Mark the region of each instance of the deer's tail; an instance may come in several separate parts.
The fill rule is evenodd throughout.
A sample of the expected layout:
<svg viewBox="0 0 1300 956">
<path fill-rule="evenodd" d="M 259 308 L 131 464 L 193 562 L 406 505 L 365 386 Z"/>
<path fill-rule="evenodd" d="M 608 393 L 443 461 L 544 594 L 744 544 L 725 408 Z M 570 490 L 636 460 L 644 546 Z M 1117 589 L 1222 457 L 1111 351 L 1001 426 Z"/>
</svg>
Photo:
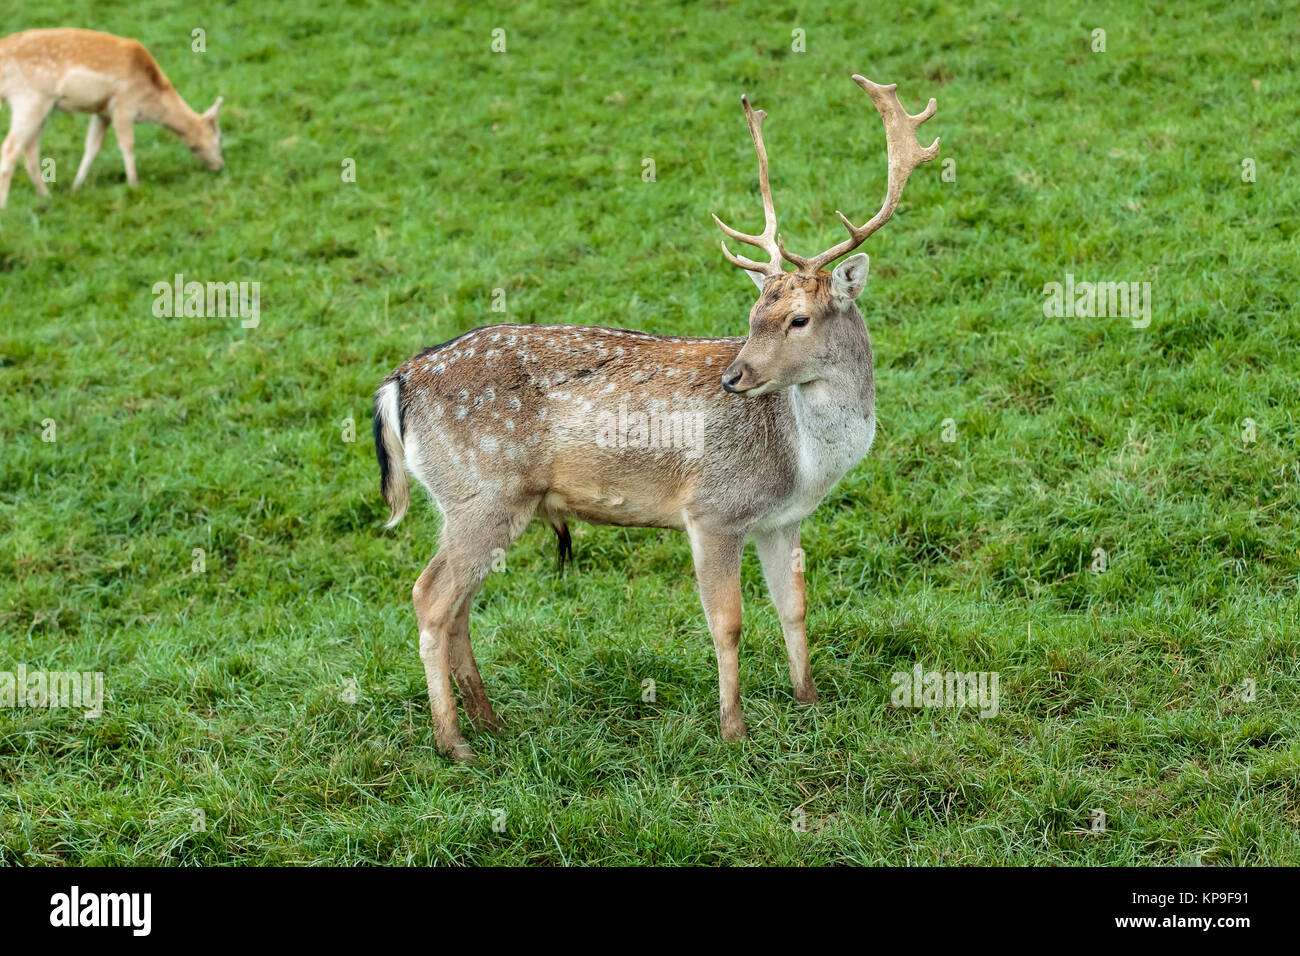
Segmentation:
<svg viewBox="0 0 1300 956">
<path fill-rule="evenodd" d="M 405 456 L 401 433 L 400 382 L 394 378 L 383 383 L 375 395 L 373 417 L 373 428 L 375 451 L 379 466 L 382 495 L 390 508 L 390 516 L 386 526 L 390 528 L 397 524 L 406 513 L 409 503 L 409 479 L 405 465 Z"/>
</svg>

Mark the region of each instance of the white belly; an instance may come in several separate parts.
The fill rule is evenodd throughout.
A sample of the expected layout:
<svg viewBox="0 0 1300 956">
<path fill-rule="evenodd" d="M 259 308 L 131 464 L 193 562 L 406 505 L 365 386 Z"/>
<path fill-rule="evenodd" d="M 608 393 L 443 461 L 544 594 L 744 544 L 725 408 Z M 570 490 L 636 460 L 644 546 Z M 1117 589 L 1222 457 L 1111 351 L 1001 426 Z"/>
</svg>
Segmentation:
<svg viewBox="0 0 1300 956">
<path fill-rule="evenodd" d="M 102 112 L 118 90 L 120 83 L 115 77 L 81 67 L 74 66 L 68 68 L 55 84 L 56 108 L 70 112 Z"/>
</svg>

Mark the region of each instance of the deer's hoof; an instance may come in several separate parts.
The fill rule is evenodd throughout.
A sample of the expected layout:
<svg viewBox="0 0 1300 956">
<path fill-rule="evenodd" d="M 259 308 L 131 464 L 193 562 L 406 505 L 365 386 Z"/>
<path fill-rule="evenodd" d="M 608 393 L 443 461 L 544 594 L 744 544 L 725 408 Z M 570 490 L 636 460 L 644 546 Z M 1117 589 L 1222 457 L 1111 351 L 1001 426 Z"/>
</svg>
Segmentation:
<svg viewBox="0 0 1300 956">
<path fill-rule="evenodd" d="M 743 722 L 722 726 L 721 735 L 723 740 L 729 742 L 735 742 L 747 739 L 747 734 L 745 726 Z"/>
<path fill-rule="evenodd" d="M 476 761 L 478 757 L 468 743 L 462 741 L 454 744 L 446 751 L 451 758 L 459 763 L 467 763 Z"/>
<path fill-rule="evenodd" d="M 504 731 L 504 722 L 490 711 L 484 714 L 467 714 L 467 717 L 477 731 L 496 734 Z"/>
<path fill-rule="evenodd" d="M 464 700 L 465 715 L 475 729 L 482 732 L 498 733 L 504 729 L 504 723 L 496 714 L 491 704 L 485 697 L 476 699 L 471 697 Z"/>
</svg>

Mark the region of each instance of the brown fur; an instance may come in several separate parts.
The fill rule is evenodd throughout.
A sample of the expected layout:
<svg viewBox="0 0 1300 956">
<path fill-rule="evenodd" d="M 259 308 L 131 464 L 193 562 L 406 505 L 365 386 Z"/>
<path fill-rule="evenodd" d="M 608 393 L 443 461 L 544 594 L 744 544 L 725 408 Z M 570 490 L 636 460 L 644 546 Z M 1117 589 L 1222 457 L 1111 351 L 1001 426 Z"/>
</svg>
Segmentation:
<svg viewBox="0 0 1300 956">
<path fill-rule="evenodd" d="M 7 60 L 32 69 L 43 69 L 57 64 L 76 63 L 89 69 L 127 80 L 142 76 L 158 89 L 170 88 L 170 83 L 153 57 L 139 40 L 85 29 L 62 28 L 30 30 L 0 38 L 0 60 Z"/>
<path fill-rule="evenodd" d="M 126 42 L 130 45 L 130 55 L 134 62 L 134 69 L 150 83 L 156 90 L 163 91 L 172 89 L 172 85 L 148 50 L 137 40 L 132 39 Z"/>
<path fill-rule="evenodd" d="M 579 436 L 586 450 L 580 459 L 554 453 L 573 426 L 562 418 L 517 421 L 508 410 L 513 401 L 530 410 L 547 407 L 549 393 L 576 395 L 594 402 L 612 385 L 614 394 L 638 397 L 671 382 L 684 404 L 702 401 L 719 391 L 718 377 L 739 351 L 744 339 L 684 339 L 616 329 L 565 326 L 561 337 L 554 335 L 554 327 L 503 325 L 482 328 L 426 351 L 400 366 L 387 380 L 400 383 L 402 422 L 431 425 L 431 409 L 443 408 L 442 416 L 453 417 L 457 408 L 465 407 L 465 426 L 528 454 L 519 462 L 504 460 L 497 463 L 520 478 L 520 493 L 540 498 L 542 512 L 558 521 L 569 518 L 607 524 L 682 528 L 681 497 L 701 479 L 698 466 L 682 455 L 648 450 L 598 447 L 590 430 Z M 491 468 L 480 451 L 471 450 L 476 467 Z M 606 491 L 615 485 L 619 488 L 618 503 Z M 515 421 L 516 433 L 501 423 Z M 743 400 L 732 398 L 738 412 Z"/>
</svg>

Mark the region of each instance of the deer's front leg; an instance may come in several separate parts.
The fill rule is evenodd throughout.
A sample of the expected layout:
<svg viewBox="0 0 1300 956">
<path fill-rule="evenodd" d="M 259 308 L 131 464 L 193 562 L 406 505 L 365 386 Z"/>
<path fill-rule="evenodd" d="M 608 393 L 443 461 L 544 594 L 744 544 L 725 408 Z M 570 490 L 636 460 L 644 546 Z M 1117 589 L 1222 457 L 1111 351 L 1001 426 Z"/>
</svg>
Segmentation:
<svg viewBox="0 0 1300 956">
<path fill-rule="evenodd" d="M 800 544 L 800 525 L 795 523 L 776 530 L 754 534 L 755 542 L 769 591 L 781 622 L 787 653 L 790 675 L 795 698 L 802 703 L 817 703 L 818 696 L 811 674 L 805 627 L 806 608 L 803 554 Z"/>
<path fill-rule="evenodd" d="M 738 648 L 742 622 L 740 572 L 743 538 L 728 531 L 705 528 L 690 520 L 687 526 L 701 599 L 715 647 L 719 676 L 720 724 L 722 738 L 729 741 L 744 739 L 746 734 L 739 692 L 738 665 Z"/>
<path fill-rule="evenodd" d="M 24 148 L 24 158 L 26 171 L 29 178 L 39 195 L 48 197 L 50 192 L 41 174 L 39 155 L 40 136 L 43 128 L 43 124 L 29 139 Z"/>
<path fill-rule="evenodd" d="M 84 183 L 91 165 L 102 146 L 108 124 L 106 118 L 99 114 L 92 114 L 86 137 L 84 153 L 72 186 L 72 191 L 77 191 Z"/>
<path fill-rule="evenodd" d="M 123 157 L 128 186 L 137 187 L 138 181 L 134 153 L 134 121 L 131 116 L 123 112 L 113 113 L 112 120 L 113 130 Z"/>
</svg>

